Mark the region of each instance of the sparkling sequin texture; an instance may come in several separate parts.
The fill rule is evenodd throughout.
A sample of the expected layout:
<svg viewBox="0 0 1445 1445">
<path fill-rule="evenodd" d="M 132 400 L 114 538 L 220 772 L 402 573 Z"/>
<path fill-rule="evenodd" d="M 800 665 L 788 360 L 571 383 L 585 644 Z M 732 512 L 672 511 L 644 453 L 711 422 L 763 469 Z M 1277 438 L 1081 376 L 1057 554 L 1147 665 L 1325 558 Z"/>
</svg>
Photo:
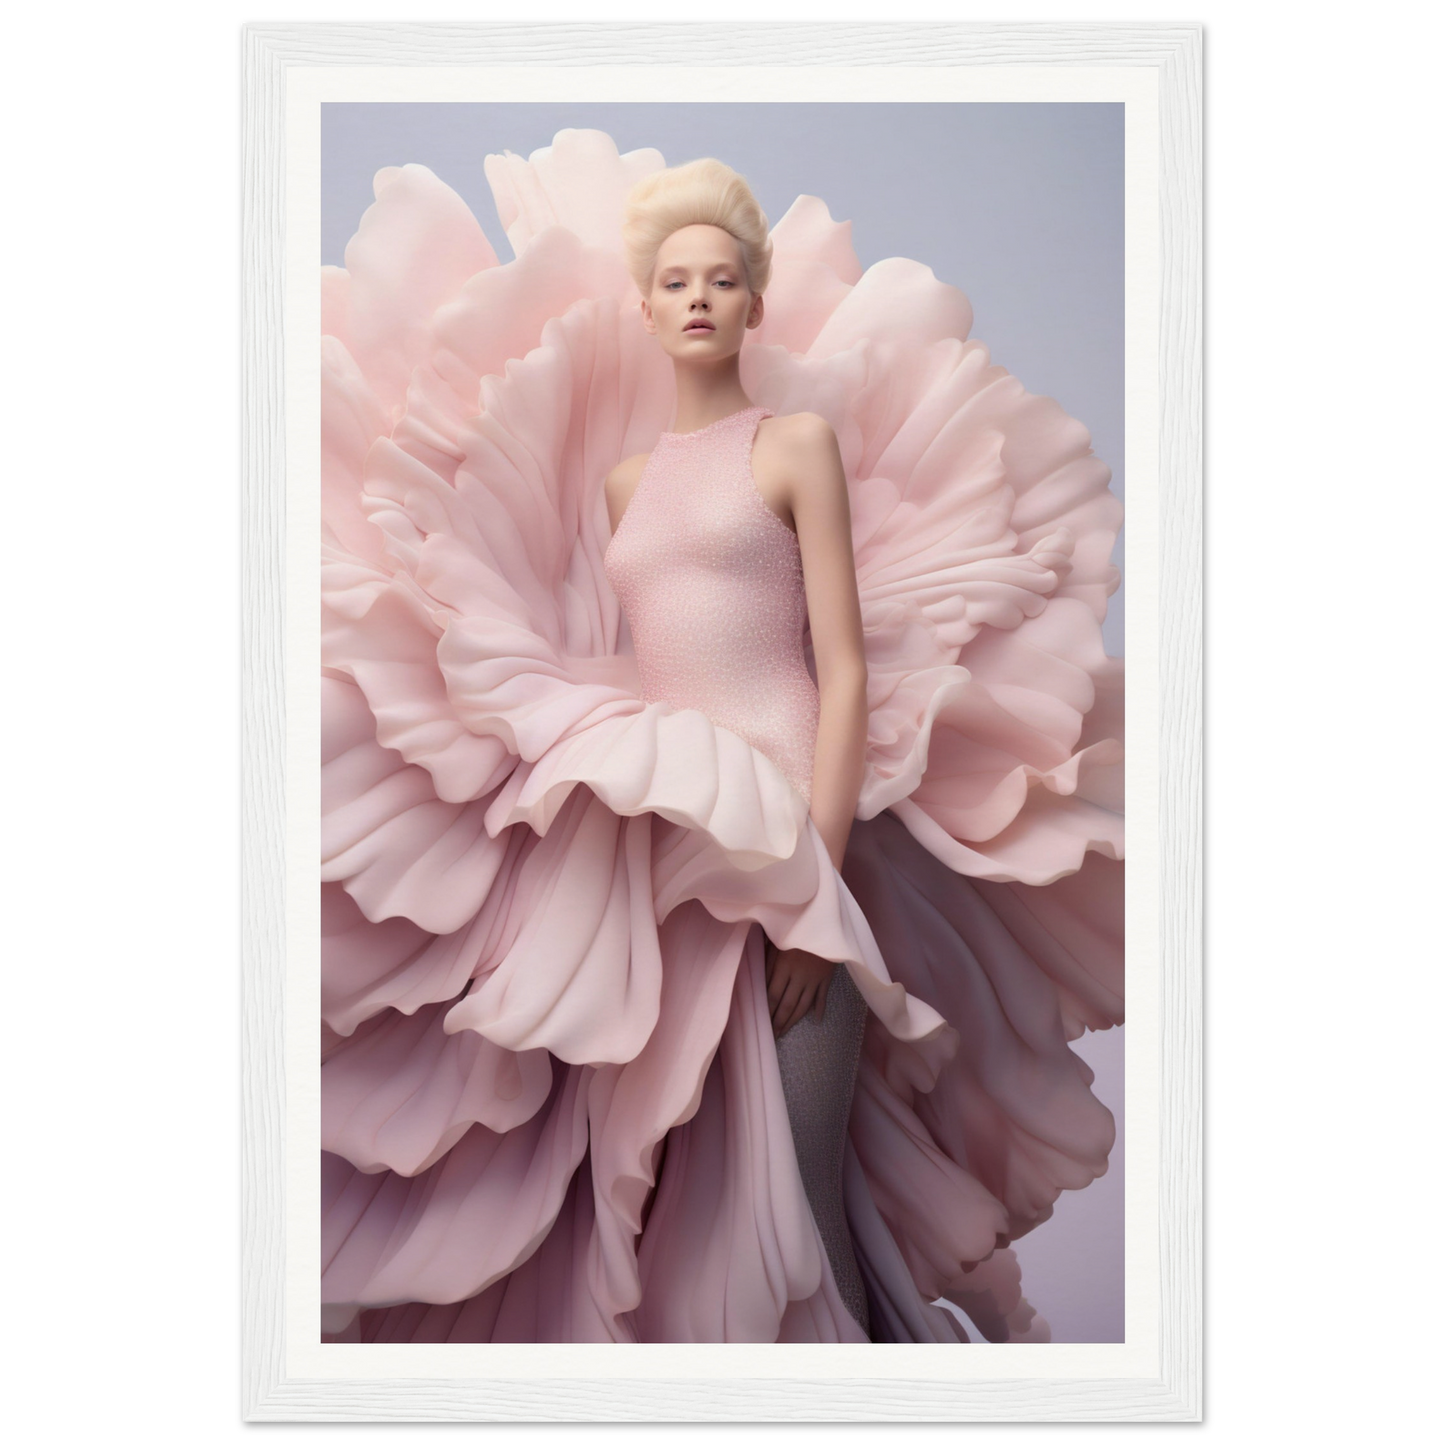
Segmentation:
<svg viewBox="0 0 1445 1445">
<path fill-rule="evenodd" d="M 758 424 L 772 411 L 752 406 L 691 433 L 662 432 L 604 557 L 604 568 L 631 630 L 644 700 L 697 709 L 771 758 L 804 798 L 810 800 L 820 698 L 805 661 L 806 596 L 798 538 L 757 491 L 751 460 Z M 842 1175 L 845 1140 L 867 1007 L 843 966 L 833 973 L 821 1022 L 808 1014 L 777 1040 L 779 1070 L 802 1181 L 842 1298 L 865 1331 L 869 1328 L 867 1300 L 843 1210 Z"/>
<path fill-rule="evenodd" d="M 807 614 L 800 549 L 794 532 L 763 500 L 752 475 L 751 456 L 758 423 L 772 412 L 752 406 L 691 433 L 662 432 L 604 557 L 604 567 L 631 629 L 644 701 L 662 701 L 703 712 L 716 724 L 742 736 L 772 760 L 805 798 L 810 799 L 819 699 L 805 661 L 803 638 Z"/>
<path fill-rule="evenodd" d="M 868 1006 L 843 964 L 836 965 L 826 996 L 824 1019 L 816 1020 L 810 1011 L 777 1040 L 777 1053 L 791 1131 L 804 1186 L 843 1302 L 864 1329 L 868 1331 L 868 1309 L 865 1288 L 848 1229 L 842 1194 L 842 1176 L 847 1130 Z"/>
</svg>

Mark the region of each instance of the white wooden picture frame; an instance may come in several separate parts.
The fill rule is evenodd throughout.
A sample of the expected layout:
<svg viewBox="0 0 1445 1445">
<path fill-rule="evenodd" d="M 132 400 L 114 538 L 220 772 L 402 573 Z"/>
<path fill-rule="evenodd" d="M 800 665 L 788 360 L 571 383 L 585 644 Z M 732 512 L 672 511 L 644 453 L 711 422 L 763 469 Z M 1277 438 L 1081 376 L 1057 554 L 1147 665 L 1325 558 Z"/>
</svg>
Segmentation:
<svg viewBox="0 0 1445 1445">
<path fill-rule="evenodd" d="M 237 361 L 236 474 L 238 855 L 237 940 L 237 1430 L 246 1433 L 478 1433 L 475 1422 L 506 1422 L 507 1433 L 746 1433 L 756 1429 L 877 1433 L 1208 1433 L 1212 1426 L 1212 1059 L 1207 1056 L 1208 795 L 1206 502 L 1211 485 L 1212 25 L 1200 17 L 924 17 L 916 22 L 860 17 L 571 20 L 330 16 L 239 22 L 236 28 Z M 319 107 L 326 100 L 636 98 L 640 83 L 659 98 L 910 98 L 1120 100 L 1127 106 L 1127 452 L 1129 456 L 1130 980 L 1127 1342 L 1002 1346 L 968 1350 L 929 1345 L 866 1355 L 824 1347 L 395 1347 L 321 1347 L 305 1273 L 315 1256 L 315 1211 L 294 1185 L 314 1165 L 315 1037 L 288 961 L 314 925 L 316 735 L 310 579 L 316 551 L 301 498 L 316 468 L 314 187 Z"/>
</svg>

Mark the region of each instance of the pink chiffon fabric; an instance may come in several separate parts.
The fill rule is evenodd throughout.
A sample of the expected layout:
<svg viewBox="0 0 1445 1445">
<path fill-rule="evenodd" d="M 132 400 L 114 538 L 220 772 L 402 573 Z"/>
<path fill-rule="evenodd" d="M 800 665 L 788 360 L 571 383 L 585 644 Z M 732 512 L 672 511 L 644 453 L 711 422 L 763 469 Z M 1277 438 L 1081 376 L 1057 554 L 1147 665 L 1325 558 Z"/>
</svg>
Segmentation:
<svg viewBox="0 0 1445 1445">
<path fill-rule="evenodd" d="M 485 172 L 516 259 L 501 263 L 463 200 L 420 164 L 384 169 L 344 261 L 322 274 L 322 1339 L 357 1341 L 863 1341 L 838 1293 L 799 1178 L 767 1009 L 761 936 L 842 962 L 870 1008 L 845 1160 L 845 1199 L 877 1341 L 963 1341 L 950 1300 L 992 1341 L 1047 1340 L 1008 1246 L 1105 1170 L 1115 1127 L 1070 1039 L 1123 1021 L 1123 667 L 1101 645 L 1121 511 L 1083 425 L 988 360 L 965 297 L 918 262 L 894 257 L 864 270 L 821 199 L 802 195 L 776 224 L 765 320 L 744 345 L 741 380 L 761 409 L 820 412 L 836 428 L 848 475 L 869 674 L 866 774 L 844 868 L 835 870 L 796 783 L 750 741 L 695 709 L 644 699 L 629 635 L 602 563 L 611 536 L 602 480 L 619 458 L 652 450 L 673 419 L 672 364 L 643 329 L 619 245 L 623 197 L 637 178 L 666 164 L 655 149 L 620 154 L 604 132 L 566 129 L 532 156 L 489 155 Z"/>
</svg>

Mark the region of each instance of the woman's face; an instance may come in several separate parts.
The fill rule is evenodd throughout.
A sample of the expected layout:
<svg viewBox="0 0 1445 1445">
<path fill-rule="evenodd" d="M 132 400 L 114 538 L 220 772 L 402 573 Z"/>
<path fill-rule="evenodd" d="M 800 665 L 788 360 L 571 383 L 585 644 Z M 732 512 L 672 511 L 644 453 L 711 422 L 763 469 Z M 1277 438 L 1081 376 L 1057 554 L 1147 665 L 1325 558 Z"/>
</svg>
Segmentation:
<svg viewBox="0 0 1445 1445">
<path fill-rule="evenodd" d="M 746 330 L 762 322 L 763 298 L 749 291 L 739 241 L 726 230 L 707 224 L 691 224 L 668 235 L 659 250 L 650 294 L 643 300 L 642 315 L 648 332 L 658 337 L 665 351 L 676 360 L 713 361 L 739 352 Z"/>
</svg>

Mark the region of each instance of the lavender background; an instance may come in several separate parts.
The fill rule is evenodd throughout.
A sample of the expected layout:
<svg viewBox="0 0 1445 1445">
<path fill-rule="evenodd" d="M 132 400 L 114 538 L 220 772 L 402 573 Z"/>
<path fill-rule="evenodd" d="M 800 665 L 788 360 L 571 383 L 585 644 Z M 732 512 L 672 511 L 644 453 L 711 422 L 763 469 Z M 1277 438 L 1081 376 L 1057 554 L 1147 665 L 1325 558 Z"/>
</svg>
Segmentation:
<svg viewBox="0 0 1445 1445">
<path fill-rule="evenodd" d="M 526 156 L 567 126 L 607 130 L 622 151 L 654 146 L 673 165 L 704 155 L 718 156 L 747 177 L 770 221 L 777 222 L 800 193 L 822 197 L 835 220 L 850 220 L 854 248 L 864 268 L 889 256 L 913 257 L 967 295 L 974 309 L 973 335 L 1032 392 L 1051 396 L 1090 430 L 1095 451 L 1113 470 L 1112 489 L 1123 496 L 1124 358 L 1124 107 L 1115 103 L 329 103 L 322 106 L 322 262 L 337 265 L 372 195 L 372 176 L 382 166 L 424 163 L 468 202 L 503 261 L 512 255 L 485 181 L 484 156 L 507 149 Z M 1073 1049 L 1096 1071 L 1095 1092 L 1113 1112 L 1120 1129 L 1107 1174 L 1084 1191 L 1063 1193 L 1051 1219 L 1017 1243 L 1028 1298 L 1050 1323 L 1056 1343 L 1124 1340 L 1123 1029 L 1079 1038 Z M 1123 656 L 1124 584 L 1110 600 L 1103 636 L 1108 653 Z M 1123 569 L 1123 531 L 1112 558 Z"/>
</svg>

